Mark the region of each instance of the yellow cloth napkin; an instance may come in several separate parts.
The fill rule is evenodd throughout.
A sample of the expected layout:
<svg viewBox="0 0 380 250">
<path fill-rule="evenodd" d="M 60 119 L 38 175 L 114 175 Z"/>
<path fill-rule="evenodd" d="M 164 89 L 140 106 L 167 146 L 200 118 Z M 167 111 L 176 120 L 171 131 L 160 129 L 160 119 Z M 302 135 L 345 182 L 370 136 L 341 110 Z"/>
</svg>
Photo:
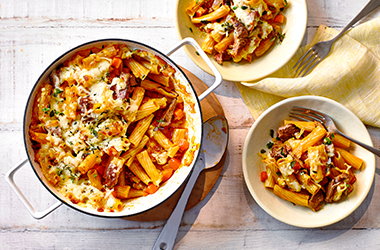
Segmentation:
<svg viewBox="0 0 380 250">
<path fill-rule="evenodd" d="M 287 64 L 277 71 L 266 78 L 257 82 L 248 82 L 249 87 L 237 84 L 243 98 L 251 113 L 255 119 L 266 109 L 273 104 L 286 98 L 303 95 L 317 95 L 327 97 L 335 100 L 344 105 L 356 114 L 365 124 L 380 127 L 380 17 L 371 20 L 352 29 L 342 37 L 335 42 L 329 55 L 310 73 L 306 77 L 292 78 L 294 74 L 292 67 L 308 48 L 319 41 L 328 40 L 335 36 L 339 32 L 333 29 L 323 26 L 319 27 L 313 40 L 310 44 L 298 50 L 294 56 Z"/>
</svg>

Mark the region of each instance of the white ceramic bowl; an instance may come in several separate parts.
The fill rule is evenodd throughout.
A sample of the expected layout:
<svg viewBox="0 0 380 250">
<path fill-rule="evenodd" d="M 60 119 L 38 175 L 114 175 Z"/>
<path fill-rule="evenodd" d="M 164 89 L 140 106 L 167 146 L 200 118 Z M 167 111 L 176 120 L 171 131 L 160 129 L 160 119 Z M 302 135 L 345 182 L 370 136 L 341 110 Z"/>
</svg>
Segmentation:
<svg viewBox="0 0 380 250">
<path fill-rule="evenodd" d="M 276 196 L 272 191 L 265 188 L 259 177 L 260 172 L 264 170 L 264 166 L 258 153 L 266 144 L 270 139 L 269 131 L 274 128 L 275 132 L 284 119 L 289 119 L 288 114 L 291 109 L 294 105 L 306 107 L 318 110 L 331 116 L 340 130 L 344 133 L 369 145 L 373 144 L 366 128 L 356 115 L 339 103 L 327 98 L 315 96 L 303 96 L 286 99 L 272 106 L 268 109 L 255 121 L 250 130 L 245 141 L 242 156 L 244 178 L 247 186 L 251 194 L 257 203 L 269 214 L 278 220 L 297 227 L 312 228 L 326 226 L 337 222 L 343 219 L 352 213 L 363 201 L 366 197 L 372 185 L 375 172 L 375 155 L 357 145 L 353 146 L 353 154 L 363 159 L 365 163 L 364 169 L 356 172 L 357 181 L 354 185 L 354 191 L 344 200 L 338 203 L 326 204 L 319 212 L 314 212 L 308 208 L 297 206 Z"/>
<path fill-rule="evenodd" d="M 283 28 L 283 33 L 286 34 L 281 44 L 277 44 L 270 49 L 266 54 L 259 58 L 255 59 L 250 63 L 246 62 L 235 63 L 231 62 L 224 62 L 223 65 L 219 65 L 213 58 L 212 61 L 222 75 L 224 80 L 235 81 L 251 81 L 261 79 L 277 70 L 290 60 L 299 47 L 303 39 L 306 30 L 307 22 L 307 6 L 305 0 L 288 0 L 289 6 L 285 12 L 287 20 Z M 176 26 L 181 39 L 188 37 L 193 37 L 200 45 L 204 39 L 202 33 L 191 21 L 185 10 L 194 0 L 177 0 Z M 196 53 L 194 49 L 190 47 L 186 47 L 185 49 L 189 57 L 201 68 L 210 74 L 213 74 L 206 63 Z"/>
</svg>

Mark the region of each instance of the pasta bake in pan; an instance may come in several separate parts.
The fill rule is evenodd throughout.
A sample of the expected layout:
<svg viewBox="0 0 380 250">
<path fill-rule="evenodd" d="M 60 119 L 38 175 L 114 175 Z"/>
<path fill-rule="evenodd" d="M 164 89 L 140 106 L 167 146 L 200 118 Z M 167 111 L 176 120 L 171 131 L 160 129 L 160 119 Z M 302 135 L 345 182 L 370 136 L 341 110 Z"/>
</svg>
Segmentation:
<svg viewBox="0 0 380 250">
<path fill-rule="evenodd" d="M 225 61 L 239 62 L 243 60 L 250 62 L 256 58 L 263 55 L 274 45 L 276 41 L 280 43 L 284 37 L 281 26 L 285 23 L 286 19 L 283 13 L 288 5 L 287 0 L 194 0 L 192 4 L 186 9 L 186 13 L 190 18 L 192 23 L 198 27 L 203 32 L 204 38 L 202 45 L 202 49 L 207 53 L 213 55 L 216 61 L 221 64 Z"/>
<path fill-rule="evenodd" d="M 174 68 L 156 55 L 140 49 L 130 49 L 124 44 L 113 43 L 81 50 L 53 71 L 47 81 L 38 89 L 33 108 L 29 132 L 33 147 L 35 159 L 39 164 L 45 177 L 58 192 L 75 204 L 102 212 L 121 211 L 131 199 L 155 193 L 173 174 L 179 168 L 190 165 L 199 146 L 194 140 L 191 114 L 195 113 L 195 104 L 187 89 L 177 78 L 177 73 Z"/>
<path fill-rule="evenodd" d="M 339 135 L 329 133 L 320 123 L 299 121 L 285 120 L 284 125 L 278 129 L 276 138 L 272 129 L 270 134 L 273 138 L 267 145 L 267 150 L 262 149 L 260 154 L 265 165 L 265 170 L 260 173 L 260 179 L 266 187 L 273 190 L 273 193 L 281 198 L 298 205 L 304 206 L 316 211 L 321 209 L 324 203 L 331 203 L 340 201 L 353 191 L 353 184 L 357 181 L 354 172 L 361 169 L 363 165 L 363 160 L 350 153 L 348 149 L 350 146 L 350 141 Z"/>
</svg>

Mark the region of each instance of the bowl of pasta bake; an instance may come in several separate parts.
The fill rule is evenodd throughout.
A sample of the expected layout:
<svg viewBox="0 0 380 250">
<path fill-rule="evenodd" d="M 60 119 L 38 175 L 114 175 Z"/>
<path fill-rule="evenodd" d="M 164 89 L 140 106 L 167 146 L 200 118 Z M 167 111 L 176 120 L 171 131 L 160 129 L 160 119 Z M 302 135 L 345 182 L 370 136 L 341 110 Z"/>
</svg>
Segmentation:
<svg viewBox="0 0 380 250">
<path fill-rule="evenodd" d="M 366 128 L 356 115 L 339 103 L 327 98 L 315 96 L 303 96 L 286 99 L 272 106 L 261 115 L 255 122 L 248 133 L 243 150 L 243 170 L 245 182 L 249 191 L 259 206 L 276 219 L 293 226 L 308 228 L 323 227 L 337 222 L 347 217 L 363 202 L 371 188 L 375 172 L 375 158 L 372 153 L 342 137 L 329 131 L 320 123 L 312 121 L 302 121 L 293 119 L 289 115 L 290 110 L 295 106 L 300 106 L 322 112 L 332 117 L 342 132 L 367 144 L 372 146 L 372 141 Z"/>
<path fill-rule="evenodd" d="M 180 68 L 164 54 L 144 44 L 135 41 L 116 39 L 107 39 L 90 42 L 79 46 L 63 54 L 47 68 L 38 80 L 32 91 L 27 104 L 24 121 L 24 134 L 26 150 L 31 164 L 38 177 L 48 190 L 58 199 L 71 207 L 88 214 L 107 217 L 121 217 L 135 215 L 157 206 L 173 194 L 184 182 L 191 172 L 198 155 L 202 134 L 202 118 L 198 98 L 190 82 Z"/>
<path fill-rule="evenodd" d="M 305 0 L 178 0 L 176 14 L 176 24 L 180 38 L 192 37 L 200 44 L 202 48 L 209 56 L 222 75 L 225 80 L 236 81 L 251 81 L 260 79 L 276 71 L 291 59 L 303 40 L 307 22 L 307 9 Z M 197 65 L 208 73 L 212 73 L 206 64 L 202 61 L 196 51 L 191 48 L 185 49 L 189 56 Z"/>
</svg>

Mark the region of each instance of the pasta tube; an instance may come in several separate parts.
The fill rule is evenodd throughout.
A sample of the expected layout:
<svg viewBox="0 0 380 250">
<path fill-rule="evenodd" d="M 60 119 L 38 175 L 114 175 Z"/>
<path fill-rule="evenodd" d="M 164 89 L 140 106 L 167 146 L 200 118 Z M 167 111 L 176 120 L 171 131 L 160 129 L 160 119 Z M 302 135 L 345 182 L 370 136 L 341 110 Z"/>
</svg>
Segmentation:
<svg viewBox="0 0 380 250">
<path fill-rule="evenodd" d="M 159 83 L 164 86 L 167 87 L 169 86 L 169 79 L 171 79 L 167 76 L 165 76 L 161 74 L 149 74 L 148 78 L 149 77 L 152 80 L 158 83 Z"/>
<path fill-rule="evenodd" d="M 81 173 L 82 174 L 86 174 L 88 170 L 89 170 L 95 166 L 95 164 L 96 164 L 101 162 L 100 151 L 95 151 L 94 153 L 90 154 L 82 161 L 78 167 L 78 169 Z"/>
<path fill-rule="evenodd" d="M 200 23 L 206 21 L 214 21 L 221 18 L 229 14 L 230 8 L 226 5 L 222 5 L 222 6 L 218 8 L 218 9 L 210 13 L 200 17 L 194 18 L 193 17 L 191 21 L 194 23 Z"/>
<path fill-rule="evenodd" d="M 219 53 L 223 53 L 228 47 L 230 45 L 234 42 L 234 38 L 233 33 L 230 33 L 229 35 L 224 38 L 214 46 L 215 50 Z"/>
<path fill-rule="evenodd" d="M 130 186 L 126 185 L 119 185 L 114 188 L 114 193 L 117 198 L 121 199 L 125 199 L 129 198 L 129 192 L 131 188 Z"/>
<path fill-rule="evenodd" d="M 135 161 L 129 166 L 129 168 L 132 172 L 134 174 L 143 182 L 147 185 L 152 181 L 146 173 L 144 169 Z"/>
<path fill-rule="evenodd" d="M 334 134 L 334 136 L 332 136 L 332 142 L 334 145 L 334 146 L 346 149 L 350 147 L 351 143 L 351 141 L 338 134 Z"/>
<path fill-rule="evenodd" d="M 291 202 L 295 204 L 307 207 L 309 207 L 308 201 L 310 196 L 306 194 L 298 193 L 290 191 L 286 189 L 282 188 L 278 185 L 275 185 L 273 191 L 277 196 L 283 199 Z"/>
<path fill-rule="evenodd" d="M 129 138 L 130 142 L 134 145 L 136 146 L 138 145 L 148 129 L 151 123 L 154 116 L 153 114 L 152 114 L 147 117 L 143 119 L 138 122 L 135 128 L 132 132 Z"/>
<path fill-rule="evenodd" d="M 131 58 L 127 60 L 126 59 L 126 63 L 131 70 L 135 77 L 143 79 L 147 76 L 150 71 L 150 70 L 145 67 L 141 64 L 132 58 Z"/>
<path fill-rule="evenodd" d="M 356 169 L 360 169 L 363 165 L 363 160 L 347 151 L 343 149 L 339 148 L 335 148 L 336 151 L 340 154 L 347 164 L 348 164 Z"/>
<path fill-rule="evenodd" d="M 322 126 L 318 126 L 310 132 L 307 136 L 302 139 L 298 145 L 294 148 L 293 153 L 298 157 L 296 158 L 300 158 L 302 154 L 303 153 L 310 147 L 314 145 L 319 141 L 326 135 L 327 132 Z"/>
<path fill-rule="evenodd" d="M 202 50 L 204 50 L 206 53 L 211 54 L 213 53 L 215 42 L 211 35 L 207 35 L 205 40 L 203 42 L 201 46 Z"/>
<path fill-rule="evenodd" d="M 151 159 L 147 151 L 145 150 L 140 153 L 136 155 L 137 159 L 148 175 L 151 179 L 154 185 L 159 186 L 160 183 L 162 179 L 162 175 L 160 171 L 156 168 Z"/>
</svg>

